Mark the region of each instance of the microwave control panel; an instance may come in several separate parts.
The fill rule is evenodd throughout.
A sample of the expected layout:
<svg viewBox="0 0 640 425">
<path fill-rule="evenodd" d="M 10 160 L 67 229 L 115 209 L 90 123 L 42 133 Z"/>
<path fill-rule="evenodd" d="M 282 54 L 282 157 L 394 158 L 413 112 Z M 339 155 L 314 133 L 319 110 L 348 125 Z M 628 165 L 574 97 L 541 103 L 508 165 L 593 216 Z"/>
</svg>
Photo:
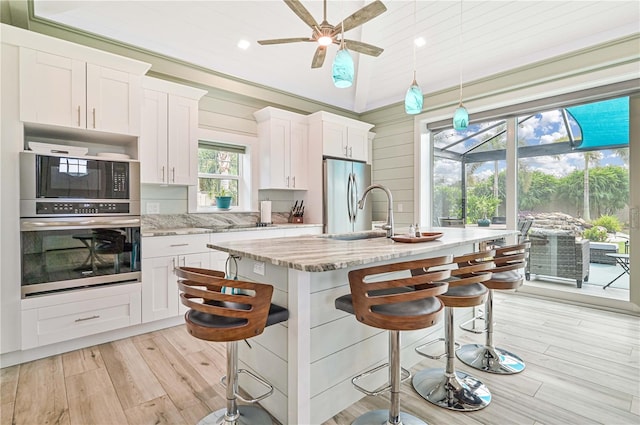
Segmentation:
<svg viewBox="0 0 640 425">
<path fill-rule="evenodd" d="M 75 215 L 98 214 L 129 214 L 130 212 L 129 203 L 88 202 L 36 202 L 36 214 L 43 215 Z"/>
</svg>

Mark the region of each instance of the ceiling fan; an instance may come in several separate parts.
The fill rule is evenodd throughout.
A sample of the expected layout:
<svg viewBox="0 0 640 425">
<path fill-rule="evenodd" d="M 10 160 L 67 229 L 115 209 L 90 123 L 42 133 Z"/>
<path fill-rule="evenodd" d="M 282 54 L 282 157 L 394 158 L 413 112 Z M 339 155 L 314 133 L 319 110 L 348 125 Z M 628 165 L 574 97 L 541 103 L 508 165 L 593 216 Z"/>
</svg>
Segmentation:
<svg viewBox="0 0 640 425">
<path fill-rule="evenodd" d="M 284 0 L 288 7 L 312 29 L 312 33 L 311 37 L 288 38 L 264 40 L 259 40 L 258 43 L 262 45 L 279 44 L 299 42 L 317 42 L 318 46 L 315 52 L 312 63 L 312 68 L 321 68 L 325 59 L 327 47 L 332 43 L 340 45 L 343 40 L 348 49 L 361 53 L 373 56 L 379 56 L 383 51 L 383 49 L 369 44 L 354 40 L 338 39 L 339 35 L 350 30 L 363 24 L 376 17 L 387 10 L 384 4 L 379 0 L 377 0 L 363 7 L 346 18 L 336 26 L 327 23 L 326 16 L 327 1 L 324 0 L 324 14 L 322 23 L 318 24 L 310 13 L 302 4 L 299 0 Z"/>
</svg>

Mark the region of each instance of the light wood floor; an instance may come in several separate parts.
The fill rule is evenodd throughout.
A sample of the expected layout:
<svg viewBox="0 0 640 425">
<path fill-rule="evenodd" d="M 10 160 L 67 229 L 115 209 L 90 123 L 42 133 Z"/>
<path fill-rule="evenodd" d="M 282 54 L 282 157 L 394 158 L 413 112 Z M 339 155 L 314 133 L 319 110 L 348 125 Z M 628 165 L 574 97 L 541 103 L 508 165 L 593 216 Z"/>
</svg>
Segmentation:
<svg viewBox="0 0 640 425">
<path fill-rule="evenodd" d="M 489 387 L 494 399 L 486 409 L 471 413 L 453 412 L 432 406 L 417 396 L 408 382 L 403 385 L 402 401 L 404 410 L 422 418 L 432 424 L 548 424 L 640 424 L 640 322 L 638 317 L 507 294 L 497 293 L 496 298 L 496 344 L 511 349 L 525 359 L 528 368 L 519 375 L 499 376 L 475 372 Z M 225 368 L 223 344 L 207 343 L 190 337 L 181 326 L 59 355 L 1 370 L 1 423 L 21 425 L 62 424 L 195 424 L 200 418 L 224 405 L 223 388 L 217 383 Z M 387 407 L 387 396 L 365 398 L 328 421 L 324 425 L 346 425 L 364 411 Z M 483 337 L 456 330 L 459 342 L 481 341 Z M 418 368 L 442 366 L 444 361 L 424 360 Z"/>
</svg>

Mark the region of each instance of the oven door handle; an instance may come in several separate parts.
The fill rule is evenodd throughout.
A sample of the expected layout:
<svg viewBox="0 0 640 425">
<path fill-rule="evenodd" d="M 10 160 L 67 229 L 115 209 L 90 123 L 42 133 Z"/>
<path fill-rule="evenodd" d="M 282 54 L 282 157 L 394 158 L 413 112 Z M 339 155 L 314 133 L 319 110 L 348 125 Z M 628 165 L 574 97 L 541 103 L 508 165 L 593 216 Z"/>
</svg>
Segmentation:
<svg viewBox="0 0 640 425">
<path fill-rule="evenodd" d="M 55 230 L 60 229 L 82 229 L 97 228 L 120 227 L 139 227 L 141 223 L 140 216 L 129 216 L 127 217 L 94 217 L 90 218 L 84 217 L 77 217 L 66 219 L 21 219 L 21 231 Z"/>
</svg>

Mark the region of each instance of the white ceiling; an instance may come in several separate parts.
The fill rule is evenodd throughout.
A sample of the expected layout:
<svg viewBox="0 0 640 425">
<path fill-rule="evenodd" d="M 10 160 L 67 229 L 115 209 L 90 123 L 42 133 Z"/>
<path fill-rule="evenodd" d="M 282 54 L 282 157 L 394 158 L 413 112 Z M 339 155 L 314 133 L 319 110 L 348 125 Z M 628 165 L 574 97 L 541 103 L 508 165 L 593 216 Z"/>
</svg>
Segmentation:
<svg viewBox="0 0 640 425">
<path fill-rule="evenodd" d="M 321 69 L 310 69 L 315 46 L 312 42 L 262 46 L 256 40 L 311 36 L 311 30 L 281 0 L 245 1 L 75 1 L 35 0 L 35 15 L 180 59 L 229 75 L 359 113 L 402 101 L 412 79 L 414 35 L 424 37 L 427 43 L 416 51 L 417 80 L 424 93 L 450 88 L 458 85 L 461 72 L 463 83 L 638 32 L 640 24 L 640 9 L 638 1 L 416 1 L 416 22 L 414 30 L 414 1 L 398 0 L 383 0 L 388 10 L 373 20 L 345 34 L 345 38 L 358 40 L 384 48 L 384 52 L 377 58 L 355 53 L 356 81 L 350 89 L 334 88 L 331 79 L 331 64 L 338 46 L 330 46 L 324 65 Z M 332 1 L 327 3 L 327 20 L 334 25 L 371 1 Z M 322 20 L 322 0 L 301 0 L 319 24 Z M 251 43 L 247 50 L 240 50 L 236 45 L 241 38 Z M 462 8 L 462 36 L 460 22 Z"/>
</svg>

